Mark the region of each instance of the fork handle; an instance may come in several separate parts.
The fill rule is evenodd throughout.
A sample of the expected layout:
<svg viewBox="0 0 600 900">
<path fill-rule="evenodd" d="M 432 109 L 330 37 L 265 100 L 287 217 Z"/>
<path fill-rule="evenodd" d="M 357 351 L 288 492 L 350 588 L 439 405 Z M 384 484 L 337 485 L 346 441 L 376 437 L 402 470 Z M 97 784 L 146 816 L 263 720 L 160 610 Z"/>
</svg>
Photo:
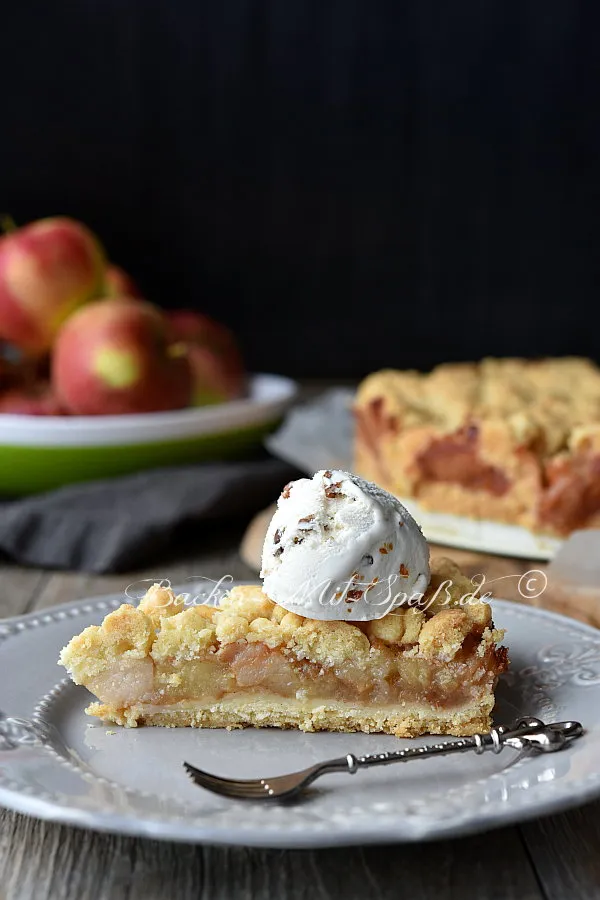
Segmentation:
<svg viewBox="0 0 600 900">
<path fill-rule="evenodd" d="M 448 741 L 417 747 L 407 747 L 400 750 L 357 757 L 349 753 L 346 758 L 347 771 L 354 774 L 358 769 L 407 761 L 414 759 L 465 752 L 471 750 L 479 754 L 489 751 L 500 753 L 506 745 L 520 751 L 529 750 L 540 752 L 552 752 L 562 749 L 568 741 L 582 734 L 583 729 L 579 722 L 565 722 L 546 724 L 538 719 L 527 717 L 518 720 L 509 727 L 501 725 L 487 733 L 477 734 L 454 741 Z"/>
</svg>

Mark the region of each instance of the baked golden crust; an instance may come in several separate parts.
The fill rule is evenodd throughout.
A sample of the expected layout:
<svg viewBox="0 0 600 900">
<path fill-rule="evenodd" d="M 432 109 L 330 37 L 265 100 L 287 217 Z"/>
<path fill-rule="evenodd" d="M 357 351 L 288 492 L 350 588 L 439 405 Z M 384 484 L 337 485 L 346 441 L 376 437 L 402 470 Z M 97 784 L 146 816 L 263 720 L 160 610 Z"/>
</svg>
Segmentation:
<svg viewBox="0 0 600 900">
<path fill-rule="evenodd" d="M 382 730 L 405 736 L 428 730 L 465 735 L 468 721 L 476 731 L 488 723 L 496 679 L 507 663 L 505 649 L 497 647 L 504 633 L 491 630 L 491 611 L 451 559 L 434 560 L 432 581 L 426 593 L 376 621 L 355 624 L 339 621 L 317 621 L 290 613 L 273 603 L 257 585 L 235 586 L 218 606 L 183 606 L 168 588 L 153 585 L 136 609 L 126 604 L 107 616 L 101 625 L 87 628 L 64 648 L 59 659 L 77 684 L 86 685 L 102 702 L 89 708 L 90 713 L 117 723 L 184 724 L 233 726 L 237 714 L 239 724 L 256 724 L 251 709 L 261 707 L 260 723 L 280 726 L 350 730 L 361 730 Z M 271 721 L 264 720 L 264 694 L 280 695 Z"/>
<path fill-rule="evenodd" d="M 111 706 L 93 702 L 87 712 L 105 721 L 128 727 L 136 727 L 141 723 L 167 727 L 188 727 L 237 729 L 249 726 L 259 727 L 296 728 L 306 732 L 328 731 L 347 732 L 384 733 L 404 738 L 415 737 L 426 733 L 464 736 L 489 731 L 494 700 L 493 693 L 488 693 L 480 699 L 453 711 L 451 717 L 447 712 L 427 705 L 411 704 L 398 708 L 357 705 L 333 700 L 312 705 L 304 702 L 289 700 L 283 701 L 275 695 L 248 699 L 234 695 L 207 705 L 198 704 L 194 706 L 183 704 L 153 709 L 150 714 L 144 705 L 117 709 Z"/>
<path fill-rule="evenodd" d="M 600 372 L 590 360 L 575 358 L 536 361 L 485 359 L 479 363 L 444 364 L 428 374 L 387 370 L 370 375 L 359 387 L 355 404 L 356 421 L 355 470 L 401 497 L 416 497 L 425 508 L 478 518 L 495 519 L 550 533 L 564 534 L 578 527 L 594 527 L 600 520 Z M 570 499 L 576 484 L 577 503 Z M 546 502 L 551 487 L 551 503 Z"/>
</svg>

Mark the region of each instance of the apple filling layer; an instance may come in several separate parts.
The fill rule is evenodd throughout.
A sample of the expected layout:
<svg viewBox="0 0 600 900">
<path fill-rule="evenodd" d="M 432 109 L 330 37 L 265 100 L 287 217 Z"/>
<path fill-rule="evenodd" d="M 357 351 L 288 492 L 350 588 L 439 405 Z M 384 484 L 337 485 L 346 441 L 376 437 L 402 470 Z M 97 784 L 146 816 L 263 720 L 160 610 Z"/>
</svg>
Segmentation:
<svg viewBox="0 0 600 900">
<path fill-rule="evenodd" d="M 471 597 L 468 603 L 458 603 L 473 588 L 450 560 L 434 560 L 432 583 L 419 606 L 400 607 L 381 619 L 359 624 L 305 619 L 274 605 L 257 586 L 235 587 L 218 608 L 204 606 L 184 608 L 167 588 L 153 586 L 137 609 L 125 604 L 106 618 L 101 626 L 88 627 L 63 650 L 61 659 L 76 683 L 85 685 L 100 701 L 87 711 L 104 719 L 128 725 L 147 724 L 231 727 L 253 724 L 316 729 L 383 731 L 405 736 L 430 731 L 462 735 L 488 727 L 497 677 L 507 666 L 506 650 L 496 645 L 503 635 L 492 627 L 490 605 Z"/>
<path fill-rule="evenodd" d="M 208 701 L 218 701 L 228 695 L 258 696 L 265 690 L 280 697 L 311 701 L 326 698 L 342 702 L 384 705 L 415 701 L 448 708 L 468 703 L 489 688 L 494 676 L 492 649 L 488 647 L 482 656 L 460 651 L 456 659 L 449 662 L 421 658 L 411 653 L 394 653 L 384 646 L 372 648 L 369 669 L 364 669 L 351 662 L 326 669 L 319 664 L 295 658 L 290 652 L 270 648 L 260 642 L 243 647 L 236 643 L 212 654 L 204 653 L 194 660 L 155 664 L 149 656 L 139 660 L 119 660 L 102 674 L 90 680 L 87 687 L 105 704 L 117 707 L 146 703 L 157 706 L 188 701 L 199 696 Z"/>
</svg>

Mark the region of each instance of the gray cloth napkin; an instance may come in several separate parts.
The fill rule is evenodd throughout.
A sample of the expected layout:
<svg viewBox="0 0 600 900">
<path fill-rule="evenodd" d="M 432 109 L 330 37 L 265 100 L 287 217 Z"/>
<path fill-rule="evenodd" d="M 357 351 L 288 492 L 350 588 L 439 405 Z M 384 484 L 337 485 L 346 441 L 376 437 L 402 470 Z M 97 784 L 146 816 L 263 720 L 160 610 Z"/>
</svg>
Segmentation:
<svg viewBox="0 0 600 900">
<path fill-rule="evenodd" d="M 44 567 L 70 569 L 96 573 L 119 572 L 141 566 L 156 558 L 157 553 L 166 550 L 187 523 L 214 521 L 231 517 L 248 518 L 273 500 L 286 482 L 298 476 L 296 470 L 280 460 L 266 457 L 250 461 L 226 462 L 157 469 L 115 479 L 68 486 L 58 490 L 17 500 L 0 500 L 0 553 L 18 563 Z"/>
</svg>

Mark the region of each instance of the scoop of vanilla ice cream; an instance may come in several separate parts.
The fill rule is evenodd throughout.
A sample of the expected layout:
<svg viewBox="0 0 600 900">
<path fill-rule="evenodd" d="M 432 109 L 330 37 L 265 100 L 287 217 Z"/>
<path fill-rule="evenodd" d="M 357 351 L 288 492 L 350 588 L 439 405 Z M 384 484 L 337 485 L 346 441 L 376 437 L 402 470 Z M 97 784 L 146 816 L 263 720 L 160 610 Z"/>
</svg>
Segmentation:
<svg viewBox="0 0 600 900">
<path fill-rule="evenodd" d="M 365 621 L 381 618 L 396 606 L 426 591 L 430 577 L 428 545 L 418 525 L 405 508 L 396 498 L 376 485 L 343 470 L 318 471 L 311 479 L 300 479 L 287 485 L 279 498 L 277 509 L 269 526 L 263 548 L 261 576 L 264 581 L 264 591 L 272 600 L 287 610 L 309 618 L 327 620 Z"/>
</svg>

